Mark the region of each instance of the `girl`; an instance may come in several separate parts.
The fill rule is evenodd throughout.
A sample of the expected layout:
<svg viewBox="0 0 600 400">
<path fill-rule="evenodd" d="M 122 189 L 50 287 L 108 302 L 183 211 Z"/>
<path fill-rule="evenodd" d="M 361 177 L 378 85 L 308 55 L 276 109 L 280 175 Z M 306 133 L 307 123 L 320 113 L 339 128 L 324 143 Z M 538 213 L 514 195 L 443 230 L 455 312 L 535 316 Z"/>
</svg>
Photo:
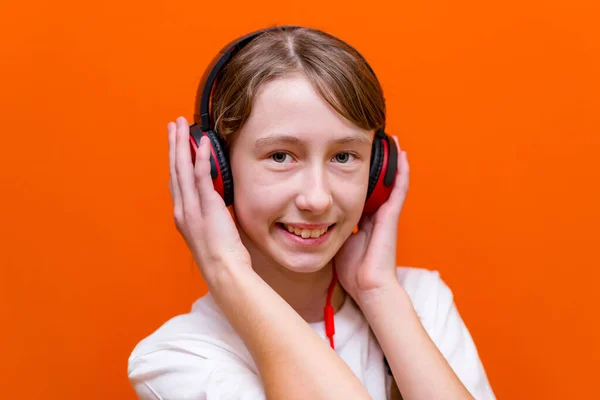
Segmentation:
<svg viewBox="0 0 600 400">
<path fill-rule="evenodd" d="M 227 147 L 233 182 L 233 214 L 212 184 L 209 139 L 203 136 L 193 162 L 189 144 L 190 127 L 184 117 L 168 124 L 170 159 L 170 186 L 176 224 L 204 277 L 210 292 L 195 302 L 190 313 L 171 319 L 136 346 L 129 359 L 129 378 L 140 399 L 495 399 L 471 336 L 454 306 L 452 293 L 435 271 L 395 266 L 397 225 L 409 184 L 409 169 L 405 151 L 398 150 L 398 166 L 391 194 L 373 215 L 364 214 L 374 133 L 385 125 L 385 103 L 381 87 L 365 61 L 351 46 L 319 30 L 291 27 L 264 32 L 241 49 L 223 68 L 213 90 L 210 116 Z M 335 322 L 335 333 L 324 317 L 323 306 L 330 303 Z"/>
</svg>

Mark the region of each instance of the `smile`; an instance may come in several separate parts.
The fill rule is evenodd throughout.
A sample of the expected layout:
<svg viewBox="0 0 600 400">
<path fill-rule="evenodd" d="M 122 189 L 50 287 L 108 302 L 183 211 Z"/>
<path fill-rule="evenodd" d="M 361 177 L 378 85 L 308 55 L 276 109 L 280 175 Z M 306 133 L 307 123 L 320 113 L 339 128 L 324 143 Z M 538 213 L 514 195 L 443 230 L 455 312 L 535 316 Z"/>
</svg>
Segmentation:
<svg viewBox="0 0 600 400">
<path fill-rule="evenodd" d="M 278 222 L 277 224 L 282 231 L 285 232 L 284 236 L 288 237 L 289 240 L 297 245 L 306 246 L 317 246 L 323 243 L 330 235 L 330 233 L 335 224 L 289 224 Z"/>
<path fill-rule="evenodd" d="M 282 224 L 284 228 L 286 228 L 289 232 L 301 237 L 305 239 L 310 238 L 317 238 L 327 232 L 328 226 L 321 229 L 304 229 L 296 227 L 290 225 Z"/>
</svg>

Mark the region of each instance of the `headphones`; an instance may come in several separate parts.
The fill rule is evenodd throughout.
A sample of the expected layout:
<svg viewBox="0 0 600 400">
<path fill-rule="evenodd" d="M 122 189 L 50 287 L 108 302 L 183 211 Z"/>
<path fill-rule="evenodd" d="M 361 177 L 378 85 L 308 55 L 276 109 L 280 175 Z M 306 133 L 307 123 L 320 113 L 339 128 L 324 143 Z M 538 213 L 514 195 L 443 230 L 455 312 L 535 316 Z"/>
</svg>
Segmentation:
<svg viewBox="0 0 600 400">
<path fill-rule="evenodd" d="M 215 190 L 222 196 L 227 207 L 233 204 L 233 181 L 226 144 L 216 131 L 210 118 L 209 108 L 211 95 L 216 78 L 226 63 L 251 41 L 263 33 L 278 30 L 291 30 L 300 27 L 296 26 L 286 26 L 259 30 L 237 39 L 227 44 L 214 58 L 203 74 L 197 91 L 194 116 L 194 123 L 190 127 L 190 148 L 193 163 L 202 136 L 206 136 L 210 139 L 211 147 L 211 176 Z M 391 193 L 395 179 L 397 168 L 397 150 L 395 141 L 386 134 L 383 127 L 375 133 L 375 137 L 372 146 L 367 195 L 363 213 L 372 214 L 385 202 Z M 369 70 L 374 74 L 374 72 L 362 56 Z"/>
</svg>

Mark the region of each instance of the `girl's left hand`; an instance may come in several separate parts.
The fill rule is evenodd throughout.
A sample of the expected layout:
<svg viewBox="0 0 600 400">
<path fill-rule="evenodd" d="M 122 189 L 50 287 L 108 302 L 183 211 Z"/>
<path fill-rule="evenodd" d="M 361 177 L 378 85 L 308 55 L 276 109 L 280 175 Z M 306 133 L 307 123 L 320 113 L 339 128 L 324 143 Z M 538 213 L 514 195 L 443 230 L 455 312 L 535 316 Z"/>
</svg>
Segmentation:
<svg viewBox="0 0 600 400">
<path fill-rule="evenodd" d="M 398 163 L 399 163 L 393 188 L 389 198 L 373 215 L 363 215 L 359 223 L 359 231 L 349 237 L 334 258 L 335 266 L 339 282 L 345 290 L 357 303 L 362 295 L 380 289 L 391 283 L 397 283 L 396 262 L 397 233 L 399 217 L 405 200 L 409 185 L 409 166 L 405 152 L 400 149 L 397 138 L 392 136 L 397 145 L 399 154 Z"/>
</svg>

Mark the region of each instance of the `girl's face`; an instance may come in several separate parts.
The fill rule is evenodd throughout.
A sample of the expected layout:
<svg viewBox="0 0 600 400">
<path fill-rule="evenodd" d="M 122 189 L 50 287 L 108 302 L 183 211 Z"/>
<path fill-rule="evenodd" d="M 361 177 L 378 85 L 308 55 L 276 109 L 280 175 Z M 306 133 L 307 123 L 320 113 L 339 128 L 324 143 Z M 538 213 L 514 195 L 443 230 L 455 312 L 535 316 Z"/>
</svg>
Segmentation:
<svg viewBox="0 0 600 400">
<path fill-rule="evenodd" d="M 361 216 L 366 197 L 373 132 L 358 127 L 341 116 L 319 96 L 305 77 L 298 73 L 263 84 L 256 94 L 250 117 L 231 142 L 230 157 L 234 186 L 234 208 L 242 239 L 253 259 L 271 260 L 289 270 L 297 272 L 312 272 L 323 268 L 333 257 L 351 233 Z"/>
</svg>

